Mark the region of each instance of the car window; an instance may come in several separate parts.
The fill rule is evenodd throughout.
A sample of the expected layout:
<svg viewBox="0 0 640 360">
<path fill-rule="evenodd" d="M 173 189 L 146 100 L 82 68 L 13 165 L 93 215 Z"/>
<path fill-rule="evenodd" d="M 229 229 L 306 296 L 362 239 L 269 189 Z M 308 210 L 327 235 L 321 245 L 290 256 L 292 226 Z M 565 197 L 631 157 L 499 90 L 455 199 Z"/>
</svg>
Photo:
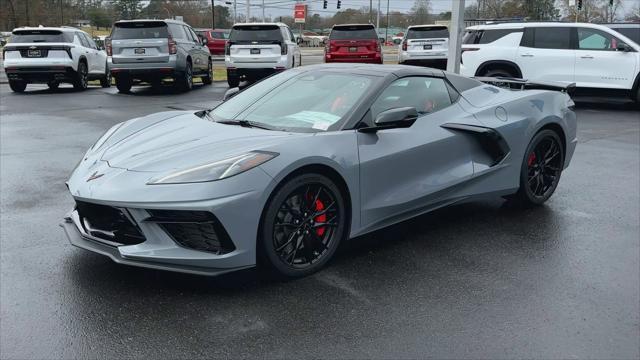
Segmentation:
<svg viewBox="0 0 640 360">
<path fill-rule="evenodd" d="M 187 41 L 191 41 L 190 37 L 187 34 L 183 26 L 182 26 L 178 24 L 169 23 L 168 25 L 170 33 L 174 39 L 179 40 Z"/>
<path fill-rule="evenodd" d="M 620 33 L 633 41 L 637 44 L 640 44 L 640 25 L 636 26 L 638 27 L 618 28 L 611 28 L 614 30 Z"/>
<path fill-rule="evenodd" d="M 114 40 L 137 39 L 146 39 L 167 38 L 168 36 L 167 24 L 159 21 L 138 21 L 134 22 L 130 22 L 116 23 L 113 28 L 110 37 Z"/>
<path fill-rule="evenodd" d="M 572 28 L 568 27 L 540 27 L 536 28 L 533 28 L 533 38 L 532 40 L 534 48 L 555 49 L 571 49 L 571 34 Z"/>
<path fill-rule="evenodd" d="M 76 35 L 78 38 L 83 47 L 90 47 L 90 46 L 87 39 L 84 34 L 80 32 L 76 32 Z"/>
<path fill-rule="evenodd" d="M 57 30 L 17 30 L 13 32 L 9 41 L 11 43 L 40 43 L 63 42 L 72 42 L 73 34 L 67 32 L 67 33 Z"/>
<path fill-rule="evenodd" d="M 211 37 L 215 39 L 227 39 L 229 34 L 225 32 L 213 31 L 215 32 L 210 32 Z"/>
<path fill-rule="evenodd" d="M 82 33 L 82 34 L 85 39 L 88 46 L 86 46 L 93 49 L 97 49 L 97 46 L 96 46 L 94 41 L 92 40 L 90 36 L 89 37 L 86 33 Z"/>
<path fill-rule="evenodd" d="M 577 28 L 578 36 L 578 49 L 585 50 L 601 50 L 616 51 L 619 44 L 624 43 L 614 36 L 600 30 L 588 28 Z"/>
<path fill-rule="evenodd" d="M 262 123 L 272 127 L 291 131 L 312 132 L 335 130 L 339 129 L 345 116 L 358 104 L 377 79 L 369 76 L 344 73 L 322 72 L 316 72 L 312 74 L 288 71 L 267 79 L 251 87 L 217 107 L 211 113 L 214 118 L 246 120 Z"/>
<path fill-rule="evenodd" d="M 518 32 L 522 32 L 522 29 L 494 29 L 488 30 L 483 31 L 477 42 L 479 44 L 486 44 L 491 43 L 504 37 L 510 34 Z"/>
<path fill-rule="evenodd" d="M 377 35 L 373 27 L 369 25 L 355 25 L 351 26 L 334 26 L 330 34 L 329 39 L 332 40 L 373 40 L 377 39 Z"/>
<path fill-rule="evenodd" d="M 451 105 L 452 102 L 449 90 L 444 79 L 427 77 L 405 77 L 397 80 L 390 84 L 375 101 L 371 108 L 371 114 L 374 119 L 380 113 L 389 109 L 405 107 L 415 107 L 419 114 L 425 114 L 434 112 Z"/>
<path fill-rule="evenodd" d="M 287 31 L 283 28 L 281 28 L 282 35 L 284 40 L 286 41 L 290 41 L 291 39 L 289 34 L 288 31 Z"/>
<path fill-rule="evenodd" d="M 196 33 L 188 26 L 185 26 L 185 31 L 189 34 L 189 38 L 193 39 L 191 40 L 193 41 L 199 44 L 200 44 L 200 40 Z"/>
<path fill-rule="evenodd" d="M 279 27 L 276 25 L 238 25 L 233 28 L 228 39 L 233 42 L 268 41 L 266 42 L 278 41 L 282 41 L 282 34 Z"/>
<path fill-rule="evenodd" d="M 446 26 L 440 27 L 422 27 L 410 28 L 407 33 L 406 39 L 420 39 L 443 38 L 449 38 L 449 32 Z"/>
</svg>

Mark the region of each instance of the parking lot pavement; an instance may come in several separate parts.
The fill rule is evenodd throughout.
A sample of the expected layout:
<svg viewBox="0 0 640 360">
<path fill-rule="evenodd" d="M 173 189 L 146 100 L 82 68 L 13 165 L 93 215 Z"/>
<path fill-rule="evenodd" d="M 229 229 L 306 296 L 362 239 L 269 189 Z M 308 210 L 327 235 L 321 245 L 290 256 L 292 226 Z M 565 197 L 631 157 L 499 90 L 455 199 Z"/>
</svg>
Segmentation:
<svg viewBox="0 0 640 360">
<path fill-rule="evenodd" d="M 65 90 L 55 93 L 42 90 L 20 95 L 9 92 L 7 85 L 0 85 L 0 358 L 142 357 L 183 358 L 201 357 L 380 358 L 638 358 L 640 345 L 640 260 L 640 112 L 611 106 L 578 104 L 580 142 L 570 168 L 563 174 L 558 190 L 545 206 L 527 210 L 512 209 L 497 199 L 451 207 L 351 241 L 324 271 L 297 281 L 271 282 L 253 270 L 212 279 L 116 265 L 107 258 L 71 247 L 57 224 L 73 204 L 63 183 L 83 153 L 109 126 L 135 116 L 176 108 L 205 108 L 221 98 L 224 86 L 199 87 L 186 95 L 137 89 L 133 95 L 118 95 L 115 89 L 94 88 L 82 93 Z"/>
</svg>

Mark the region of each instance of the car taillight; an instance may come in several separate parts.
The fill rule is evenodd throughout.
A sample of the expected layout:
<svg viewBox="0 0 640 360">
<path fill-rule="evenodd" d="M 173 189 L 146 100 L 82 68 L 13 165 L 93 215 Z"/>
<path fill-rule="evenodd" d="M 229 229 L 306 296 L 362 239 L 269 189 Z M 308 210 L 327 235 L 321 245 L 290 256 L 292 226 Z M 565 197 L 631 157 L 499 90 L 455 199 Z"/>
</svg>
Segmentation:
<svg viewBox="0 0 640 360">
<path fill-rule="evenodd" d="M 281 53 L 282 55 L 286 55 L 288 51 L 288 47 L 286 43 L 282 43 L 280 44 L 281 48 Z"/>
<path fill-rule="evenodd" d="M 404 40 L 402 43 L 402 49 L 403 51 L 407 51 L 408 47 L 407 40 Z"/>
<path fill-rule="evenodd" d="M 112 43 L 110 38 L 106 38 L 105 41 L 105 46 L 106 52 L 108 56 L 112 56 Z"/>
<path fill-rule="evenodd" d="M 225 45 L 225 55 L 230 55 L 230 52 L 231 44 L 228 40 Z"/>
<path fill-rule="evenodd" d="M 377 52 L 381 52 L 381 43 L 378 41 L 376 41 L 376 50 Z"/>
<path fill-rule="evenodd" d="M 169 36 L 168 41 L 169 54 L 177 54 L 177 45 L 176 43 L 171 36 Z"/>
</svg>

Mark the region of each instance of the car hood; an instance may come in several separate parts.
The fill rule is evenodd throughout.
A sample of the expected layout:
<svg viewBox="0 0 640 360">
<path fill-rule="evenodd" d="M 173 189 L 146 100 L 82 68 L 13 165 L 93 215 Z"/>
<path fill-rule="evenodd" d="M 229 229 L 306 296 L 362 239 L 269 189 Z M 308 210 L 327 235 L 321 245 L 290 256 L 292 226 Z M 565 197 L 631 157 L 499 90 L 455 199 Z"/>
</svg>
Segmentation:
<svg viewBox="0 0 640 360">
<path fill-rule="evenodd" d="M 183 169 L 239 155 L 250 151 L 270 148 L 292 137 L 309 136 L 309 134 L 290 133 L 229 125 L 219 124 L 197 116 L 192 112 L 164 112 L 133 120 L 122 124 L 97 151 L 101 153 L 100 159 L 107 162 L 110 167 L 143 172 L 161 172 Z"/>
</svg>

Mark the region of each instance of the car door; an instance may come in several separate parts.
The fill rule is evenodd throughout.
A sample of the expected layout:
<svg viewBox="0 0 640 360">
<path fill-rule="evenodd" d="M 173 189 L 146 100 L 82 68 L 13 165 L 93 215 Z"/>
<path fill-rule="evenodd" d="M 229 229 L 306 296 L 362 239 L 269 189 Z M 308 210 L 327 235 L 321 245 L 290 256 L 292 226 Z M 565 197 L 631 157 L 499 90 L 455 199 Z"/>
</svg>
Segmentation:
<svg viewBox="0 0 640 360">
<path fill-rule="evenodd" d="M 301 64 L 301 59 L 299 46 L 297 43 L 296 38 L 289 27 L 286 27 L 286 32 L 288 33 L 289 37 L 289 50 L 295 62 L 294 66 L 300 66 Z"/>
<path fill-rule="evenodd" d="M 567 82 L 575 82 L 575 52 L 572 45 L 572 27 L 559 27 L 547 26 L 545 27 L 526 27 L 520 45 L 517 52 L 515 61 L 521 70 L 523 78 L 531 80 L 541 80 Z"/>
<path fill-rule="evenodd" d="M 473 167 L 470 138 L 459 132 L 449 130 L 441 126 L 447 123 L 479 124 L 472 115 L 464 112 L 456 102 L 452 102 L 453 91 L 447 85 L 444 79 L 428 77 L 405 77 L 393 81 L 377 98 L 363 121 L 370 124 L 380 112 L 393 108 L 406 107 L 415 107 L 421 115 L 411 127 L 382 130 L 374 133 L 358 132 L 358 147 L 360 163 L 361 221 L 365 227 L 374 227 L 396 217 L 419 213 L 427 207 L 448 200 L 447 189 L 473 177 Z"/>
<path fill-rule="evenodd" d="M 94 67 L 94 72 L 100 74 L 104 74 L 106 71 L 105 66 L 106 68 L 106 62 L 107 56 L 105 51 L 99 49 L 95 42 L 91 37 L 87 36 L 87 39 L 89 43 L 90 48 L 92 49 L 95 68 Z"/>
<path fill-rule="evenodd" d="M 575 80 L 578 87 L 610 88 L 621 89 L 631 89 L 637 72 L 637 52 L 617 51 L 618 46 L 625 43 L 610 33 L 597 29 L 582 27 L 576 28 L 577 36 L 577 44 L 575 62 Z"/>
<path fill-rule="evenodd" d="M 76 36 L 77 36 L 82 47 L 81 52 L 87 60 L 87 70 L 89 74 L 95 72 L 95 55 L 92 50 L 90 46 L 89 41 L 85 34 L 81 32 L 76 32 Z"/>
<path fill-rule="evenodd" d="M 208 61 L 209 53 L 208 48 L 202 44 L 202 42 L 193 29 L 188 26 L 184 26 L 187 32 L 193 40 L 192 54 L 192 58 L 196 58 L 198 61 L 194 61 L 197 65 L 197 67 L 194 63 L 194 67 L 198 72 L 206 71 L 208 67 Z"/>
</svg>

